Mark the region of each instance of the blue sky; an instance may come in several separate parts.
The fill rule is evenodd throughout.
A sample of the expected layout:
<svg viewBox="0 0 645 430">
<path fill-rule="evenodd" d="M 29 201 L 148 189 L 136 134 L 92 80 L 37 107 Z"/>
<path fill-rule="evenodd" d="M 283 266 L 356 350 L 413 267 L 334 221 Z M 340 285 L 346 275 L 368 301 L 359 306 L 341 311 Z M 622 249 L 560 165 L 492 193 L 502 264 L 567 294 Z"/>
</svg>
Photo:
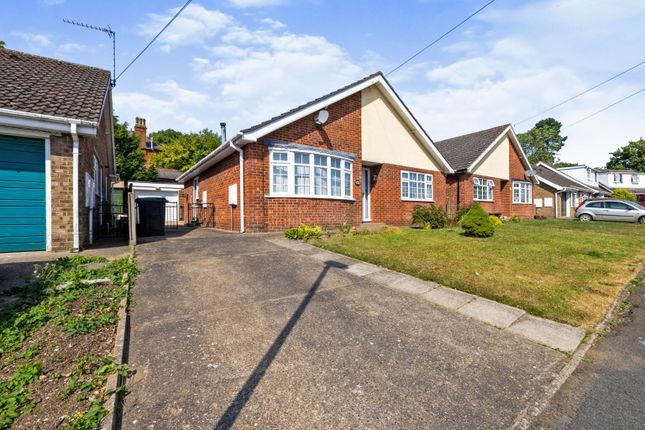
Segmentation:
<svg viewBox="0 0 645 430">
<path fill-rule="evenodd" d="M 230 134 L 376 71 L 388 71 L 483 4 L 484 0 L 337 1 L 325 0 L 195 0 L 157 42 L 120 79 L 114 92 L 116 114 L 132 123 L 136 115 L 147 118 L 149 130 L 173 127 L 185 131 L 205 128 L 218 129 L 220 120 L 228 122 Z M 478 16 L 388 78 L 434 140 L 526 118 L 645 59 L 642 43 L 645 38 L 645 3 L 641 0 L 551 0 L 530 1 L 498 0 Z M 62 23 L 62 17 L 102 26 L 109 25 L 117 32 L 117 74 L 168 20 L 184 0 L 131 1 L 27 0 L 4 3 L 0 23 L 0 37 L 10 48 L 111 69 L 111 48 L 107 36 Z M 645 134 L 645 92 L 611 110 L 563 131 L 570 137 L 560 155 L 563 160 L 599 166 L 606 162 L 609 152 Z M 643 87 L 645 65 L 549 114 L 567 125 Z M 536 120 L 517 125 L 517 133 L 533 125 Z"/>
</svg>

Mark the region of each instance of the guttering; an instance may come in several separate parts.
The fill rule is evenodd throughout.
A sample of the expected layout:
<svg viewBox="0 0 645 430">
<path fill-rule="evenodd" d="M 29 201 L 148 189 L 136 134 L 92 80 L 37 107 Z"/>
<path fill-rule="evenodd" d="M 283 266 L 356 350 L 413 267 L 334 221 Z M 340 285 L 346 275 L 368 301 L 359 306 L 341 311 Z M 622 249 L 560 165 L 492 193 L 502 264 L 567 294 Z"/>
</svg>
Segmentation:
<svg viewBox="0 0 645 430">
<path fill-rule="evenodd" d="M 236 146 L 232 140 L 231 140 L 229 144 L 235 150 L 239 153 L 240 173 L 240 209 L 240 232 L 244 234 L 245 228 L 245 220 L 244 197 L 244 153 L 243 149 Z"/>
<path fill-rule="evenodd" d="M 79 216 L 79 138 L 77 130 L 77 124 L 73 121 L 69 123 L 69 129 L 73 142 L 72 162 L 73 166 L 72 166 L 73 210 L 73 252 L 78 252 L 80 249 L 80 239 Z"/>
<path fill-rule="evenodd" d="M 96 136 L 98 126 L 98 122 L 65 117 L 56 116 L 13 110 L 12 109 L 0 108 L 0 124 L 15 127 L 38 129 L 54 132 L 65 133 L 69 131 L 69 124 L 73 122 L 77 125 L 77 133 L 85 135 Z"/>
</svg>

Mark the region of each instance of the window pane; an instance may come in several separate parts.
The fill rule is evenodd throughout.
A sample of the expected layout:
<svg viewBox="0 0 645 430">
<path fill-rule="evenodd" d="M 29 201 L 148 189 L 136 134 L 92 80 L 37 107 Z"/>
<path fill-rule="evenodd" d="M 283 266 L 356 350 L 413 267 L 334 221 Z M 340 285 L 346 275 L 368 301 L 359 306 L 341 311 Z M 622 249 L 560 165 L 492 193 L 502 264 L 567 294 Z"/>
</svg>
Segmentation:
<svg viewBox="0 0 645 430">
<path fill-rule="evenodd" d="M 409 198 L 409 186 L 408 182 L 404 182 L 406 181 L 402 182 L 402 197 L 407 198 Z"/>
<path fill-rule="evenodd" d="M 327 166 L 327 157 L 325 156 L 319 155 L 315 155 L 314 158 L 314 164 L 317 166 Z"/>
<path fill-rule="evenodd" d="M 273 154 L 273 160 L 276 161 L 287 161 L 288 154 L 287 153 L 275 152 Z"/>
<path fill-rule="evenodd" d="M 307 166 L 295 166 L 295 193 L 298 195 L 310 195 L 309 186 L 310 180 L 309 167 Z"/>
<path fill-rule="evenodd" d="M 344 165 L 345 169 L 350 170 L 351 170 L 351 163 L 346 161 L 345 160 Z"/>
<path fill-rule="evenodd" d="M 294 153 L 295 159 L 295 163 L 300 164 L 309 164 L 309 154 L 299 153 L 295 152 L 297 153 Z"/>
<path fill-rule="evenodd" d="M 340 170 L 335 169 L 331 169 L 331 195 L 334 196 L 341 196 L 341 174 Z M 332 159 L 332 163 L 333 161 L 335 159 Z"/>
<path fill-rule="evenodd" d="M 409 184 L 410 190 L 409 192 L 410 196 L 408 196 L 412 199 L 416 199 L 418 194 L 417 193 L 417 183 L 411 181 Z"/>
<path fill-rule="evenodd" d="M 433 192 L 432 183 L 430 182 L 431 183 L 426 183 L 426 196 L 428 199 L 432 199 L 433 197 Z"/>
<path fill-rule="evenodd" d="M 341 162 L 340 159 L 335 158 L 331 158 L 331 167 L 334 168 L 340 169 Z"/>
<path fill-rule="evenodd" d="M 344 178 L 344 180 L 345 196 L 351 196 L 351 173 L 347 172 L 346 171 Z"/>
<path fill-rule="evenodd" d="M 315 186 L 314 191 L 315 195 L 327 195 L 327 169 L 325 168 L 315 167 Z"/>
<path fill-rule="evenodd" d="M 288 168 L 285 166 L 273 166 L 273 192 L 280 193 L 284 193 L 288 192 Z"/>
<path fill-rule="evenodd" d="M 408 179 L 409 177 L 409 176 L 408 172 L 402 172 L 402 179 Z"/>
</svg>

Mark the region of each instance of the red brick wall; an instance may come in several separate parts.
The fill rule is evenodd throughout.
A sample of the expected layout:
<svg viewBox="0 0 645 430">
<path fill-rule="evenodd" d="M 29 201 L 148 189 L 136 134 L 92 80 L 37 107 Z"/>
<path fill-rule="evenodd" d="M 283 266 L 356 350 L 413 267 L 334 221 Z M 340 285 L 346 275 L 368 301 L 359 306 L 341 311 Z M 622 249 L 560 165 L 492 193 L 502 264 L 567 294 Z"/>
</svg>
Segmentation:
<svg viewBox="0 0 645 430">
<path fill-rule="evenodd" d="M 447 188 L 445 175 L 441 172 L 411 168 L 389 164 L 370 167 L 371 175 L 377 175 L 377 181 L 372 183 L 371 198 L 371 222 L 384 223 L 391 225 L 411 225 L 412 208 L 416 205 L 422 205 L 429 206 L 433 204 L 447 210 Z M 433 174 L 433 196 L 434 202 L 414 202 L 401 200 L 401 170 Z"/>
<path fill-rule="evenodd" d="M 553 198 L 553 207 L 549 208 L 547 207 L 535 208 L 536 215 L 543 216 L 549 218 L 555 218 L 556 214 L 556 197 L 554 192 L 548 187 L 544 185 L 533 185 L 533 199 L 538 198 L 543 200 L 544 203 L 544 198 Z"/>
<path fill-rule="evenodd" d="M 208 203 L 214 203 L 215 209 L 215 227 L 228 230 L 239 231 L 240 225 L 240 209 L 239 205 L 233 208 L 228 204 L 228 187 L 233 184 L 238 184 L 238 202 L 240 202 L 239 195 L 239 157 L 238 153 L 234 153 L 199 175 L 199 200 L 203 195 L 204 190 L 207 194 L 206 198 Z M 183 218 L 186 223 L 191 222 L 188 216 L 187 205 L 193 203 L 193 180 L 191 179 L 184 184 L 184 188 L 180 193 L 180 203 L 183 207 Z"/>
<path fill-rule="evenodd" d="M 459 207 L 470 207 L 473 203 L 473 195 L 474 191 L 473 176 L 481 178 L 493 180 L 495 184 L 493 191 L 493 201 L 489 202 L 477 201 L 483 208 L 490 213 L 498 213 L 505 216 L 517 215 L 521 217 L 532 218 L 536 212 L 533 204 L 512 204 L 512 180 L 519 180 L 529 181 L 530 180 L 525 174 L 525 168 L 518 153 L 513 145 L 509 142 L 510 147 L 509 156 L 509 174 L 510 180 L 504 180 L 499 178 L 480 175 L 473 175 L 469 173 L 463 173 L 456 175 L 451 175 L 449 179 L 449 184 L 451 196 L 448 200 L 449 202 L 457 200 L 457 186 L 459 186 Z"/>
</svg>

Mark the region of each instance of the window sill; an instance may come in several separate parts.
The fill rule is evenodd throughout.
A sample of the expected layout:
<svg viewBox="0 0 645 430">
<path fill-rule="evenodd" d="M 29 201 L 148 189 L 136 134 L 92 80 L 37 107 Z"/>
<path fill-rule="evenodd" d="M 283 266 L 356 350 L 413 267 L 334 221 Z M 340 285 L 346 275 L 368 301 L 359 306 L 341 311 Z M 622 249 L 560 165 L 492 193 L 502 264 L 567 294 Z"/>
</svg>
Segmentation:
<svg viewBox="0 0 645 430">
<path fill-rule="evenodd" d="M 321 196 L 313 196 L 291 195 L 266 195 L 263 197 L 270 199 L 281 199 L 279 198 L 288 199 L 308 199 L 325 200 L 329 200 L 348 201 L 355 202 L 356 200 L 351 197 L 343 197 Z"/>
<path fill-rule="evenodd" d="M 531 205 L 534 203 L 530 202 L 512 202 L 512 204 L 517 205 Z"/>
<path fill-rule="evenodd" d="M 489 200 L 477 199 L 473 199 L 473 201 L 481 202 L 492 203 L 495 201 L 493 200 Z"/>
<path fill-rule="evenodd" d="M 434 203 L 434 199 L 419 199 L 403 198 L 402 196 L 401 201 L 412 202 L 421 202 L 430 203 Z"/>
</svg>

